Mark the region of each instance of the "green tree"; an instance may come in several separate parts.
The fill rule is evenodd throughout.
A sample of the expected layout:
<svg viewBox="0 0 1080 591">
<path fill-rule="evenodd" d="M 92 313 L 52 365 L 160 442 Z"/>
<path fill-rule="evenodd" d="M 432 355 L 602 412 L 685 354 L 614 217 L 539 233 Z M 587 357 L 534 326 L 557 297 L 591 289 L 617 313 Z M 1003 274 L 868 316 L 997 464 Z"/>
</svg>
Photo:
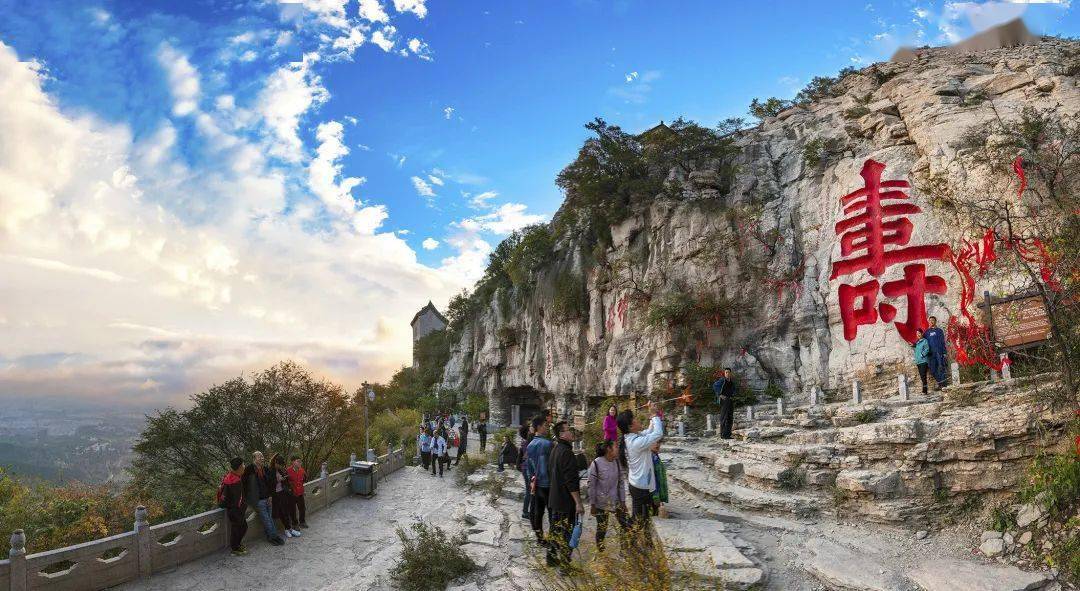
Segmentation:
<svg viewBox="0 0 1080 591">
<path fill-rule="evenodd" d="M 187 507 L 205 507 L 231 457 L 249 458 L 254 450 L 299 455 L 306 466 L 314 468 L 334 457 L 339 462 L 350 453 L 341 446 L 360 425 L 359 408 L 340 386 L 314 377 L 300 365 L 287 361 L 256 374 L 249 380 L 238 377 L 190 397 L 191 407 L 186 410 L 168 408 L 148 417 L 146 427 L 133 448 L 135 455 L 131 470 L 135 490 L 148 496 Z"/>
</svg>

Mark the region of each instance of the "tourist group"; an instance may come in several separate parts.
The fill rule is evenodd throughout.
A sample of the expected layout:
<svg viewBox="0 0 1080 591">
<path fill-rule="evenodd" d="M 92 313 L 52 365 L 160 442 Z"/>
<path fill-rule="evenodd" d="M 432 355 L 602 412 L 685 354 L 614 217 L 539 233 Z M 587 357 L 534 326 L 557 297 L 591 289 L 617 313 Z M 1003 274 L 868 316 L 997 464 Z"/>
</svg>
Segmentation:
<svg viewBox="0 0 1080 591">
<path fill-rule="evenodd" d="M 273 454 L 268 467 L 262 452 L 255 451 L 250 465 L 241 458 L 233 458 L 230 462 L 230 470 L 224 477 L 217 493 L 218 506 L 225 510 L 229 525 L 229 538 L 231 551 L 235 556 L 248 553 L 242 542 L 247 531 L 246 508 L 252 506 L 262 524 L 267 540 L 274 545 L 284 545 L 284 538 L 298 538 L 303 534 L 298 530 L 307 528 L 304 489 L 306 473 L 298 456 L 293 456 L 287 466 L 282 454 Z M 278 529 L 276 521 L 280 521 L 282 529 Z"/>
</svg>

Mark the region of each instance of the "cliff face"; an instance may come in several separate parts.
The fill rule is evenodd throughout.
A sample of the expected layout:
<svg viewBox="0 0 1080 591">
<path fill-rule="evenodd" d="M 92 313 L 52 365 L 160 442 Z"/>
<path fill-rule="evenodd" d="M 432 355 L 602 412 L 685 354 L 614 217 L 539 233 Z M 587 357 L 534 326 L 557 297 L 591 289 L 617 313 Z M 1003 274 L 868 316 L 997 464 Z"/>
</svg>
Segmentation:
<svg viewBox="0 0 1080 591">
<path fill-rule="evenodd" d="M 785 111 L 736 136 L 735 176 L 726 178 L 716 163 L 685 175 L 675 172 L 669 178 L 683 191 L 666 193 L 633 209 L 627 218 L 611 229 L 612 246 L 604 252 L 588 254 L 571 236 L 557 244 L 554 262 L 541 273 L 532 292 L 500 307 L 495 297 L 463 331 L 445 370 L 443 386 L 481 391 L 491 395 L 493 420 L 509 420 L 507 392 L 540 393 L 566 407 L 587 396 L 648 392 L 692 363 L 729 366 L 758 389 L 771 381 L 797 400 L 813 385 L 828 390 L 857 375 L 897 363 L 910 364 L 911 350 L 891 322 L 859 327 L 855 340 L 845 340 L 837 299 L 838 285 L 868 280 L 866 274 L 830 280 L 831 262 L 844 258 L 834 226 L 844 216 L 839 198 L 864 186 L 859 173 L 868 158 L 886 164 L 882 179 L 910 181 L 909 197 L 923 212 L 909 216 L 915 226 L 909 244 L 955 243 L 935 216 L 932 195 L 919 189 L 918 178 L 961 178 L 968 173 L 954 162 L 965 133 L 997 120 L 1016 119 L 1025 107 L 1053 111 L 1064 120 L 1080 114 L 1080 90 L 1075 73 L 1080 43 L 1047 38 L 1037 44 L 959 56 L 944 49 L 923 51 L 910 62 L 876 64 L 844 78 L 836 96 Z M 716 323 L 704 319 L 680 330 L 648 323 L 650 305 L 687 296 L 719 298 L 742 306 Z M 559 273 L 579 273 L 585 280 L 588 308 L 570 321 L 551 312 Z M 949 263 L 925 260 L 927 274 L 941 275 L 949 285 L 947 294 L 926 296 L 927 312 L 943 321 L 955 313 L 960 283 Z M 902 277 L 904 265 L 895 265 L 878 279 L 883 283 Z M 894 301 L 900 322 L 907 309 L 902 297 Z M 766 272 L 748 274 L 751 261 Z"/>
</svg>

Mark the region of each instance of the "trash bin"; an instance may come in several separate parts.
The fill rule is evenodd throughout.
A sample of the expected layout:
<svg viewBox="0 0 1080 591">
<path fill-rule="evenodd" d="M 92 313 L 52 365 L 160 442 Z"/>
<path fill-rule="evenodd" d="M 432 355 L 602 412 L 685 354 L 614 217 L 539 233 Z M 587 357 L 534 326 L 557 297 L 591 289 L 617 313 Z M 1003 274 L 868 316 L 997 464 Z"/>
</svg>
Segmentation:
<svg viewBox="0 0 1080 591">
<path fill-rule="evenodd" d="M 356 461 L 351 464 L 351 487 L 352 493 L 369 497 L 375 495 L 376 483 L 374 471 L 375 463 L 363 461 Z"/>
</svg>

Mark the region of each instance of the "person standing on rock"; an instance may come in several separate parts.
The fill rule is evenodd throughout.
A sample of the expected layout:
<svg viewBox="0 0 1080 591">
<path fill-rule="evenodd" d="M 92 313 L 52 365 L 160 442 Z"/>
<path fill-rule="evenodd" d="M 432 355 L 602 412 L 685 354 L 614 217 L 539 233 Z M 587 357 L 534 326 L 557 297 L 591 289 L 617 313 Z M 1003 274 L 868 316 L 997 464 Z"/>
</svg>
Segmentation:
<svg viewBox="0 0 1080 591">
<path fill-rule="evenodd" d="M 631 409 L 623 411 L 617 416 L 617 424 L 622 435 L 619 445 L 619 453 L 620 463 L 628 474 L 628 486 L 632 504 L 630 523 L 632 527 L 648 528 L 652 506 L 652 492 L 657 487 L 653 467 L 651 446 L 664 436 L 662 414 L 656 403 L 648 403 L 651 416 L 649 428 L 643 430 L 639 421 Z"/>
<path fill-rule="evenodd" d="M 554 426 L 556 442 L 550 454 L 548 469 L 550 486 L 549 491 L 548 507 L 551 523 L 546 561 L 548 566 L 564 567 L 569 564 L 571 549 L 569 544 L 575 523 L 584 513 L 584 507 L 580 495 L 579 471 L 572 444 L 576 438 L 567 421 L 559 421 Z"/>
<path fill-rule="evenodd" d="M 616 405 L 612 404 L 609 408 L 608 411 L 603 420 L 602 428 L 604 440 L 612 442 L 616 441 L 618 437 L 618 430 L 616 421 L 616 417 L 618 413 Z"/>
<path fill-rule="evenodd" d="M 274 487 L 273 477 L 269 470 L 264 466 L 264 455 L 257 450 L 253 455 L 253 463 L 247 466 L 243 478 L 246 497 L 249 503 L 254 502 L 256 511 L 262 523 L 267 540 L 273 545 L 283 545 L 284 541 L 278 532 L 271 512 L 272 502 L 271 498 Z"/>
<path fill-rule="evenodd" d="M 596 517 L 596 545 L 603 552 L 610 514 L 614 515 L 621 529 L 626 529 L 626 511 L 625 472 L 618 459 L 618 453 L 614 442 L 606 440 L 599 443 L 596 448 L 596 457 L 590 465 L 588 471 L 588 494 L 591 514 Z"/>
<path fill-rule="evenodd" d="M 937 326 L 937 318 L 931 315 L 928 319 L 929 326 L 924 333 L 924 337 L 929 345 L 930 355 L 928 364 L 930 373 L 934 378 L 937 383 L 939 389 L 948 385 L 948 381 L 946 373 L 947 363 L 947 355 L 946 336 L 943 330 Z"/>
<path fill-rule="evenodd" d="M 532 498 L 533 497 L 526 465 L 527 457 L 527 449 L 534 435 L 530 424 L 520 426 L 518 434 L 521 439 L 520 451 L 518 455 L 517 469 L 522 473 L 524 482 L 524 494 L 522 514 L 522 518 L 527 519 L 531 519 Z"/>
<path fill-rule="evenodd" d="M 717 398 L 717 402 L 720 407 L 720 414 L 719 418 L 720 428 L 720 435 L 722 439 L 731 439 L 734 413 L 734 400 L 737 393 L 736 386 L 732 377 L 732 373 L 730 368 L 725 368 L 721 377 L 713 383 L 712 388 Z"/>
<path fill-rule="evenodd" d="M 526 479 L 529 484 L 533 495 L 530 519 L 532 528 L 539 542 L 544 543 L 543 526 L 544 513 L 548 503 L 550 484 L 548 465 L 553 443 L 547 436 L 548 430 L 548 424 L 543 416 L 537 416 L 532 420 L 534 435 L 526 451 Z M 551 517 L 549 511 L 549 522 Z"/>
<path fill-rule="evenodd" d="M 928 393 L 928 381 L 927 377 L 929 360 L 931 356 L 929 344 L 922 329 L 916 329 L 917 340 L 914 344 L 914 361 L 916 365 L 921 382 L 923 396 Z"/>
<path fill-rule="evenodd" d="M 459 431 L 459 440 L 456 458 L 454 464 L 455 466 L 459 464 L 461 459 L 467 452 L 467 443 L 469 427 L 466 417 L 463 417 L 460 424 Z"/>
<path fill-rule="evenodd" d="M 245 498 L 242 477 L 245 471 L 245 465 L 242 459 L 238 457 L 230 460 L 230 471 L 226 473 L 219 488 L 218 499 L 219 506 L 226 511 L 226 516 L 229 523 L 229 536 L 230 548 L 233 555 L 241 556 L 248 553 L 242 543 L 247 530 L 247 524 L 245 516 L 247 506 Z"/>
</svg>

